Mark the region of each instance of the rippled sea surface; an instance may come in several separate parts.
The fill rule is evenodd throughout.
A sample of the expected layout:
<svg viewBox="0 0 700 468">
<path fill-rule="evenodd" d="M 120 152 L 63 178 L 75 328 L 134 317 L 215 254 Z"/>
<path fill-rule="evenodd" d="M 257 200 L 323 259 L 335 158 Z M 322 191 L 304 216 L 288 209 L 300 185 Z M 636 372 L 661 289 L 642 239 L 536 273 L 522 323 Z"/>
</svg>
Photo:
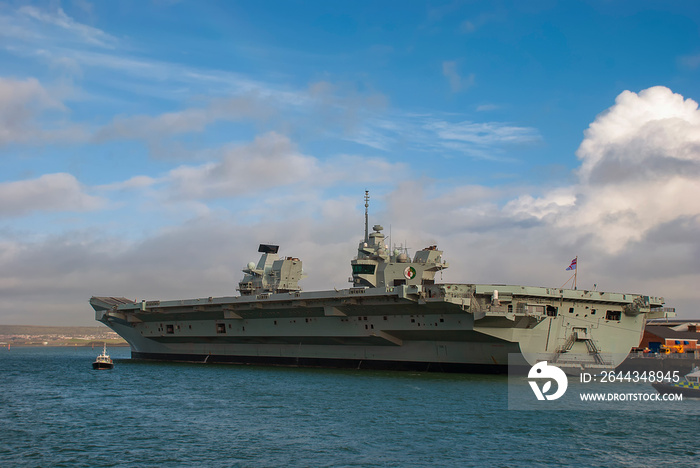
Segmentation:
<svg viewBox="0 0 700 468">
<path fill-rule="evenodd" d="M 700 465 L 698 442 L 699 400 L 678 401 L 669 409 L 640 404 L 638 409 L 619 411 L 509 411 L 507 376 L 303 369 L 225 365 L 147 363 L 131 361 L 128 347 L 107 350 L 116 362 L 112 371 L 92 371 L 91 364 L 101 348 L 0 348 L 0 467 L 206 466 L 217 467 L 358 466 L 363 467 L 454 466 L 661 466 L 671 463 L 692 466 Z"/>
</svg>

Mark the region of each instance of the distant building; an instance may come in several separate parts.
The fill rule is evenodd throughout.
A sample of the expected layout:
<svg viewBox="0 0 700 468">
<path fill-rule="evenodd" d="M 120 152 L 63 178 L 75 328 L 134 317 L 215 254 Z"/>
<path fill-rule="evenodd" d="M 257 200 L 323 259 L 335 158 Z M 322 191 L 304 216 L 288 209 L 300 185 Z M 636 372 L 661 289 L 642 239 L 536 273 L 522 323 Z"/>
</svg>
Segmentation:
<svg viewBox="0 0 700 468">
<path fill-rule="evenodd" d="M 664 348 L 668 348 L 672 352 L 693 352 L 700 349 L 698 342 L 700 339 L 700 323 L 697 319 L 693 320 L 667 320 L 653 320 L 648 322 L 642 339 L 639 347 L 643 349 L 647 348 L 653 353 L 662 352 Z"/>
</svg>

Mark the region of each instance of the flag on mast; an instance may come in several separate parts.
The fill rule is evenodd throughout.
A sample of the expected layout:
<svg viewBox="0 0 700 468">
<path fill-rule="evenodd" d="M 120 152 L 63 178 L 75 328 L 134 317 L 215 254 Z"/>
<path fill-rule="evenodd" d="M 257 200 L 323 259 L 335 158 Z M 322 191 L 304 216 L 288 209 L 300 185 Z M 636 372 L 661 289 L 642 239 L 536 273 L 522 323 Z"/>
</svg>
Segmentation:
<svg viewBox="0 0 700 468">
<path fill-rule="evenodd" d="M 566 268 L 567 272 L 569 270 L 576 270 L 577 268 L 577 257 L 572 260 L 570 265 Z"/>
</svg>

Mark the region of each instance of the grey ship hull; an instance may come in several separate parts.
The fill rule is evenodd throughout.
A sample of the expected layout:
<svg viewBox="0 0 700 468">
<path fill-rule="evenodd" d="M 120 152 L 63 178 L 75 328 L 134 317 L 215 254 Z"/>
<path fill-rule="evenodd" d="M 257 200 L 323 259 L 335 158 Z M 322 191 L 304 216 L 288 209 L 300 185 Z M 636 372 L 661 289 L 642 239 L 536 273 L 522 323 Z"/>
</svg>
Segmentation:
<svg viewBox="0 0 700 468">
<path fill-rule="evenodd" d="M 350 338 L 293 337 L 255 338 L 260 343 L 236 343 L 237 339 L 215 338 L 173 341 L 133 339 L 131 344 L 132 358 L 165 361 L 275 365 L 295 367 L 316 367 L 453 372 L 502 373 L 507 371 L 509 353 L 519 354 L 520 350 L 517 344 L 465 332 L 462 337 L 451 339 L 447 337 L 430 339 L 426 336 L 416 340 L 404 339 L 400 345 L 372 337 L 365 339 Z M 129 333 L 117 324 L 112 329 L 126 337 Z"/>
<path fill-rule="evenodd" d="M 159 360 L 297 366 L 461 372 L 506 372 L 508 363 L 526 366 L 541 360 L 555 361 L 564 366 L 613 368 L 625 358 L 631 348 L 639 344 L 648 310 L 629 308 L 638 295 L 513 286 L 452 284 L 375 288 L 353 288 L 337 291 L 260 294 L 256 296 L 209 298 L 175 301 L 132 302 L 122 298 L 94 297 L 90 301 L 97 319 L 117 332 L 130 344 L 133 358 Z M 648 305 L 661 307 L 663 299 L 644 297 Z"/>
</svg>

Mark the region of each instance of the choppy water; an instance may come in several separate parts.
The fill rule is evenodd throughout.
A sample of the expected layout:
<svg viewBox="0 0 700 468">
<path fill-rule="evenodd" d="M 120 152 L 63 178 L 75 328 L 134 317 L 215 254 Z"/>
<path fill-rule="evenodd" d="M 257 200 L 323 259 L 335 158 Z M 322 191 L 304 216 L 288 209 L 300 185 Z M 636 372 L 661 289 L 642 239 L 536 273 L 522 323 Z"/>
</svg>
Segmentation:
<svg viewBox="0 0 700 468">
<path fill-rule="evenodd" d="M 223 467 L 352 466 L 370 467 L 451 466 L 659 466 L 671 463 L 700 466 L 700 450 L 697 445 L 700 400 L 679 401 L 671 412 L 640 405 L 639 410 L 611 411 L 508 411 L 508 382 L 506 376 L 494 376 L 257 367 L 222 365 L 198 365 L 131 362 L 127 347 L 108 350 L 117 365 L 110 371 L 93 371 L 90 364 L 101 350 L 85 348 L 0 348 L 0 466 L 68 466 L 72 467 L 135 466 L 200 466 Z"/>
</svg>

